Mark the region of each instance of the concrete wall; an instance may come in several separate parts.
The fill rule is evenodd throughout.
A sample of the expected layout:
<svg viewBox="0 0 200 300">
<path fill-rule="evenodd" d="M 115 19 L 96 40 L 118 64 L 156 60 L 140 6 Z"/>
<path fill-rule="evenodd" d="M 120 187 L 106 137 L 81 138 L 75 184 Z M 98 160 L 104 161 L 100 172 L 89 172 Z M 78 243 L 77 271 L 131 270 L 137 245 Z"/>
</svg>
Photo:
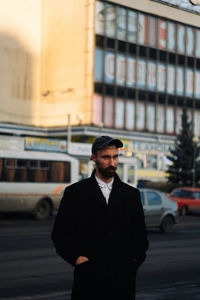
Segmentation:
<svg viewBox="0 0 200 300">
<path fill-rule="evenodd" d="M 94 1 L 90 0 L 75 0 L 71 1 L 61 0 L 43 0 L 43 18 L 42 47 L 41 92 L 42 96 L 41 103 L 41 125 L 46 126 L 50 125 L 53 126 L 67 124 L 67 115 L 71 115 L 71 124 L 79 124 L 77 123 L 88 124 L 91 122 L 91 101 L 93 90 L 93 58 L 94 36 Z"/>
<path fill-rule="evenodd" d="M 37 124 L 39 116 L 40 82 L 40 78 L 41 28 L 41 0 L 16 0 L 0 0 L 0 73 L 0 122 L 6 122 L 26 124 Z"/>
<path fill-rule="evenodd" d="M 0 0 L 0 92 L 0 122 L 7 122 L 40 126 L 52 126 L 67 125 L 67 118 L 70 113 L 71 124 L 91 124 L 91 109 L 93 89 L 93 60 L 94 38 L 94 0 L 75 0 L 71 1 L 61 0 Z"/>
</svg>

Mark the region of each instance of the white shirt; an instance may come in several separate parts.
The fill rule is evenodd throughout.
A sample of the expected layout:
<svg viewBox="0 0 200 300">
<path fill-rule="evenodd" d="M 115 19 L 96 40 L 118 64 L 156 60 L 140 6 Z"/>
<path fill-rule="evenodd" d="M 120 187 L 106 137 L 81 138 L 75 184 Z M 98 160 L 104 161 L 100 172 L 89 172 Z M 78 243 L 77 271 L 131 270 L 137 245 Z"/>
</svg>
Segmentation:
<svg viewBox="0 0 200 300">
<path fill-rule="evenodd" d="M 95 175 L 95 177 L 100 188 L 106 200 L 106 201 L 108 205 L 108 200 L 112 189 L 114 178 L 108 183 L 106 183 L 100 179 Z"/>
</svg>

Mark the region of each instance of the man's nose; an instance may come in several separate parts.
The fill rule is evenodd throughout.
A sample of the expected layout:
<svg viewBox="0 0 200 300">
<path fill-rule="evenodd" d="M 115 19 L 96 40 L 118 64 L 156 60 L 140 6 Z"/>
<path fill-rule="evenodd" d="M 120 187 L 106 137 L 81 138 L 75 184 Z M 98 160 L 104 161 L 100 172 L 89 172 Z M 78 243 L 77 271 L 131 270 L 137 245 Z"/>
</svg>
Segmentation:
<svg viewBox="0 0 200 300">
<path fill-rule="evenodd" d="M 110 166 L 111 166 L 115 167 L 116 163 L 115 159 L 111 158 L 110 161 Z"/>
</svg>

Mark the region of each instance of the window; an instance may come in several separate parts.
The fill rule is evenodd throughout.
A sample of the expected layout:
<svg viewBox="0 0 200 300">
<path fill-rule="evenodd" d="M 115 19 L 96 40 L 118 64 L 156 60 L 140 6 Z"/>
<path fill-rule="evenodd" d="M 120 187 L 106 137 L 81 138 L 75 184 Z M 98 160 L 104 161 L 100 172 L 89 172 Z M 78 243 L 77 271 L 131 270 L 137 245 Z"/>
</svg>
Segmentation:
<svg viewBox="0 0 200 300">
<path fill-rule="evenodd" d="M 157 170 L 157 155 L 149 154 L 147 154 L 146 157 L 146 168 L 149 169 L 153 169 Z"/>
<path fill-rule="evenodd" d="M 27 164 L 27 161 L 25 160 L 17 160 L 17 168 L 20 169 L 25 169 Z"/>
<path fill-rule="evenodd" d="M 120 179 L 123 180 L 123 164 L 119 163 L 117 167 L 117 173 Z"/>
<path fill-rule="evenodd" d="M 187 198 L 191 198 L 192 196 L 192 192 L 191 191 L 183 190 L 175 190 L 172 194 L 173 197 Z"/>
<path fill-rule="evenodd" d="M 142 192 L 140 192 L 141 200 L 142 205 L 144 206 L 145 202 L 144 204 L 144 193 Z"/>
<path fill-rule="evenodd" d="M 1 158 L 0 163 L 0 181 L 13 182 L 46 182 L 66 183 L 70 182 L 71 178 L 70 173 L 70 162 L 55 161 L 37 160 L 9 159 L 5 159 L 4 168 L 3 165 L 3 161 Z"/>
<path fill-rule="evenodd" d="M 200 199 L 200 192 L 194 192 L 192 198 L 195 199 Z"/>
<path fill-rule="evenodd" d="M 148 192 L 146 193 L 147 195 L 147 201 L 148 205 L 160 205 L 161 203 L 161 199 L 159 195 L 155 192 Z"/>
</svg>

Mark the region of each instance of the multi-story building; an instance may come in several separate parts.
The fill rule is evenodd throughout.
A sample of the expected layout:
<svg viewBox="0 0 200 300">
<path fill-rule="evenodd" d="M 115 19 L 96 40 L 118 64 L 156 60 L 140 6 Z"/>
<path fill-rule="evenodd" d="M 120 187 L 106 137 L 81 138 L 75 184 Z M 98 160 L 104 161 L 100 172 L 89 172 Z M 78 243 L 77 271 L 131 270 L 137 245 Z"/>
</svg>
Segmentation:
<svg viewBox="0 0 200 300">
<path fill-rule="evenodd" d="M 193 125 L 194 135 L 200 136 L 200 7 L 192 5 L 189 1 L 161 0 L 114 0 L 110 1 L 80 0 L 67 1 L 63 0 L 36 0 L 0 1 L 1 6 L 0 15 L 0 132 L 6 134 L 14 134 L 44 137 L 56 137 L 65 138 L 67 134 L 67 127 L 71 127 L 70 134 L 75 141 L 90 141 L 90 137 L 106 134 L 122 138 L 127 148 L 127 155 L 137 156 L 139 164 L 138 178 L 155 179 L 164 178 L 164 171 L 167 161 L 166 156 L 173 145 L 175 136 L 180 131 L 182 107 L 186 106 Z"/>
</svg>

